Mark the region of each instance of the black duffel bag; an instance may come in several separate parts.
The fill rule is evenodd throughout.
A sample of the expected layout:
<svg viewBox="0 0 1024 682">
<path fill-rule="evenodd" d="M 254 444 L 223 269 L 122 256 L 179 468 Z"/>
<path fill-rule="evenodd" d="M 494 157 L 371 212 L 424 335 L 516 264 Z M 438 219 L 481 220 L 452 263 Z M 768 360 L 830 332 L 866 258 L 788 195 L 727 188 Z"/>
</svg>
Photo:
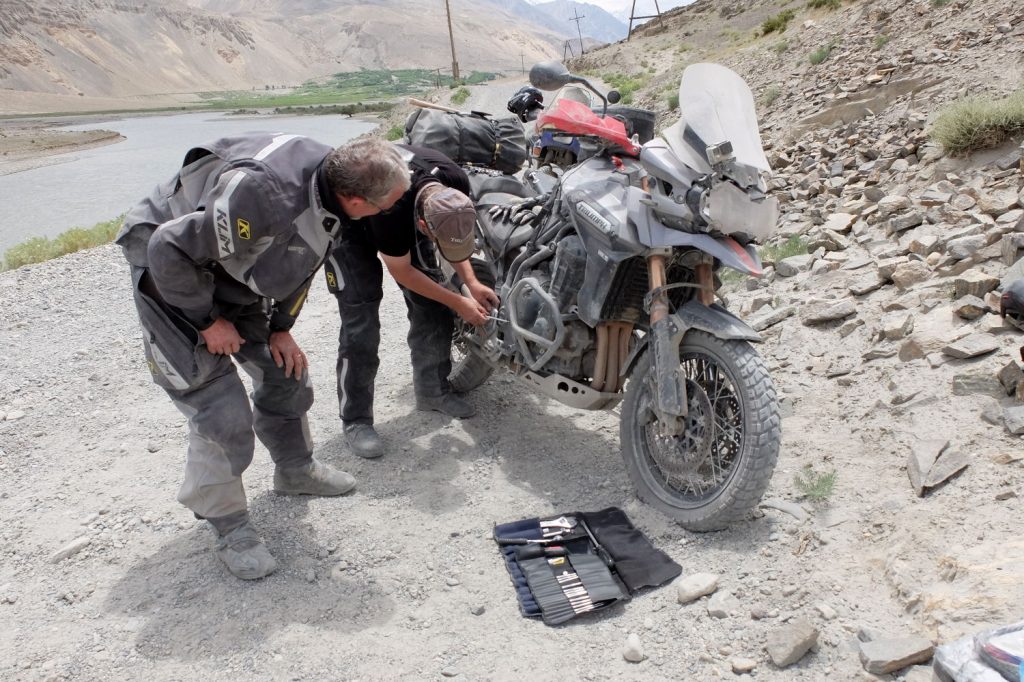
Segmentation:
<svg viewBox="0 0 1024 682">
<path fill-rule="evenodd" d="M 418 108 L 411 113 L 405 124 L 405 141 L 409 144 L 426 147 L 441 152 L 459 164 L 474 164 L 484 166 L 510 174 L 519 171 L 528 157 L 525 135 L 522 125 L 515 117 L 494 119 L 475 113 L 456 113 Z"/>
</svg>

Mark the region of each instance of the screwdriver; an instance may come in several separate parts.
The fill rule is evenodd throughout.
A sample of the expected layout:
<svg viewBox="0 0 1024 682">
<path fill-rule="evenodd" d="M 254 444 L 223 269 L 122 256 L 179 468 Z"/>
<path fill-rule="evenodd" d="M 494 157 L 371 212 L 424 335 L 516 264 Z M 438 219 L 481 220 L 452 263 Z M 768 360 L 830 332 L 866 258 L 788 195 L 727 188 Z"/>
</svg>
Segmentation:
<svg viewBox="0 0 1024 682">
<path fill-rule="evenodd" d="M 521 561 L 535 558 L 565 556 L 567 555 L 567 550 L 561 546 L 547 546 L 539 544 L 531 544 L 516 549 L 516 558 Z"/>
</svg>

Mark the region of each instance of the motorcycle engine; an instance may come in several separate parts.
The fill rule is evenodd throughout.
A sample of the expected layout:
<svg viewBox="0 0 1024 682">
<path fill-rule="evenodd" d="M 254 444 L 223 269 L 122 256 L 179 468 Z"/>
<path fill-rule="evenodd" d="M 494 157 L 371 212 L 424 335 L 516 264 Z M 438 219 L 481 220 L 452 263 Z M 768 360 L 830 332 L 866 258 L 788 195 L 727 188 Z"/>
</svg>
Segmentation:
<svg viewBox="0 0 1024 682">
<path fill-rule="evenodd" d="M 516 307 L 516 318 L 522 327 L 539 336 L 553 340 L 557 330 L 558 319 L 574 311 L 576 303 L 576 294 L 582 286 L 585 273 L 586 255 L 582 240 L 576 235 L 569 235 L 558 244 L 554 258 L 525 273 L 524 277 L 531 278 L 536 281 L 555 304 L 556 309 L 532 287 L 525 288 L 514 303 Z M 591 348 L 593 341 L 591 329 L 578 320 L 564 320 L 565 333 L 562 344 L 551 359 L 544 365 L 543 370 L 571 377 L 588 376 L 585 371 L 592 371 L 594 353 Z M 538 346 L 532 344 L 539 355 L 544 350 Z M 590 370 L 586 369 L 585 358 L 589 358 Z"/>
</svg>

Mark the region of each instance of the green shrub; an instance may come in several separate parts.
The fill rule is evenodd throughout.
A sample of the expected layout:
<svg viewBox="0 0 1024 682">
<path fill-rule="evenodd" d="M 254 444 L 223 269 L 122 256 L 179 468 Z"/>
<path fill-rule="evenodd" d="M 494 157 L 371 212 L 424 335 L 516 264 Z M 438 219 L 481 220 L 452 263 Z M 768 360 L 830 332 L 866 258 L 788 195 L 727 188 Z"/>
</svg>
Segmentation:
<svg viewBox="0 0 1024 682">
<path fill-rule="evenodd" d="M 465 87 L 461 87 L 453 93 L 451 97 L 451 103 L 455 105 L 461 105 L 468 99 L 470 95 L 470 91 Z"/>
<path fill-rule="evenodd" d="M 783 40 L 774 44 L 771 49 L 780 55 L 788 50 L 790 46 L 788 41 Z"/>
<path fill-rule="evenodd" d="M 123 220 L 123 215 L 117 218 L 97 224 L 91 228 L 71 228 L 52 239 L 36 237 L 8 249 L 4 255 L 4 270 L 10 270 L 29 264 L 39 263 L 71 253 L 108 243 L 115 237 Z"/>
<path fill-rule="evenodd" d="M 837 473 L 834 469 L 827 472 L 817 472 L 810 463 L 794 475 L 794 484 L 801 493 L 812 502 L 822 502 L 828 499 L 833 492 Z"/>
<path fill-rule="evenodd" d="M 945 6 L 951 2 L 951 0 L 931 0 L 932 7 L 936 8 L 940 8 Z"/>
<path fill-rule="evenodd" d="M 394 141 L 399 139 L 403 137 L 405 133 L 404 126 L 397 125 L 390 128 L 385 135 L 386 140 L 390 141 Z"/>
<path fill-rule="evenodd" d="M 841 6 L 841 0 L 809 0 L 807 3 L 807 7 L 813 9 L 825 8 L 830 10 L 839 9 Z"/>
<path fill-rule="evenodd" d="M 786 10 L 774 16 L 767 19 L 762 23 L 761 28 L 762 35 L 767 35 L 774 32 L 784 32 L 790 20 L 794 18 L 795 14 L 794 10 Z"/>
<path fill-rule="evenodd" d="M 764 92 L 762 96 L 762 101 L 765 106 L 769 106 L 775 102 L 782 94 L 781 88 L 773 85 L 768 87 Z"/>
<path fill-rule="evenodd" d="M 611 85 L 614 89 L 618 91 L 621 97 L 620 104 L 626 105 L 632 102 L 633 93 L 646 85 L 649 75 L 645 73 L 637 76 L 631 76 L 615 73 L 610 73 L 599 76 L 602 80 Z"/>
<path fill-rule="evenodd" d="M 792 235 L 786 241 L 769 245 L 765 245 L 760 248 L 760 254 L 762 261 L 773 263 L 777 262 L 788 257 L 807 253 L 807 245 L 805 240 L 798 235 Z"/>
<path fill-rule="evenodd" d="M 829 43 L 820 47 L 812 52 L 809 56 L 809 60 L 812 65 L 819 65 L 827 59 L 835 45 L 831 40 Z"/>
<path fill-rule="evenodd" d="M 678 93 L 674 93 L 667 96 L 667 102 L 669 110 L 675 110 L 679 108 L 679 97 Z"/>
<path fill-rule="evenodd" d="M 1008 139 L 1024 133 L 1024 90 L 1020 90 L 1008 97 L 1000 100 L 977 96 L 965 98 L 951 105 L 942 111 L 936 120 L 930 136 L 941 145 L 948 154 L 959 155 L 996 146 Z"/>
<path fill-rule="evenodd" d="M 880 34 L 875 37 L 874 44 L 874 48 L 877 50 L 882 48 L 891 41 L 891 36 L 884 34 Z"/>
</svg>

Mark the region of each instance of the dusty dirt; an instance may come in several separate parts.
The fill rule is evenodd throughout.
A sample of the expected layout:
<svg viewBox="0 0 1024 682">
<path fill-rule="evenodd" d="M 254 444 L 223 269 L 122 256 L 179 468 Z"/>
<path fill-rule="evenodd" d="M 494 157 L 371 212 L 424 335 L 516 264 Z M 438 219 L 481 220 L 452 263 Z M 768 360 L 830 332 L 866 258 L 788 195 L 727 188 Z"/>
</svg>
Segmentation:
<svg viewBox="0 0 1024 682">
<path fill-rule="evenodd" d="M 376 418 L 389 450 L 380 461 L 355 458 L 342 438 L 333 388 L 337 325 L 335 302 L 318 279 L 295 333 L 310 358 L 317 399 L 310 416 L 318 456 L 356 475 L 357 492 L 337 499 L 279 498 L 269 492 L 272 466 L 261 446 L 245 477 L 255 522 L 280 563 L 276 574 L 252 584 L 231 578 L 212 553 L 213 534 L 173 500 L 182 475 L 185 420 L 147 376 L 123 259 L 111 245 L 0 274 L 0 619 L 0 677 L 17 680 L 184 679 L 468 679 L 701 680 L 733 677 L 735 659 L 750 659 L 760 680 L 904 679 L 866 674 L 858 658 L 857 633 L 921 634 L 938 642 L 1018 618 L 1024 582 L 1019 535 L 1020 440 L 980 417 L 1006 399 L 982 391 L 951 396 L 953 377 L 973 374 L 981 385 L 1018 354 L 1021 336 L 988 315 L 970 325 L 998 336 L 1000 349 L 981 360 L 902 363 L 892 356 L 866 360 L 877 321 L 897 296 L 881 289 L 858 303 L 866 324 L 842 338 L 833 326 L 805 327 L 795 318 L 768 331 L 761 349 L 783 398 L 783 444 L 768 498 L 798 505 L 797 516 L 764 506 L 728 532 L 691 534 L 636 500 L 618 455 L 618 414 L 570 410 L 498 374 L 471 396 L 479 415 L 463 423 L 413 409 L 404 306 L 394 284 L 386 284 Z M 710 572 L 734 599 L 723 618 L 710 616 L 707 599 L 680 606 L 674 585 L 647 590 L 625 604 L 554 629 L 520 616 L 506 571 L 490 535 L 494 524 L 547 513 L 596 509 L 617 505 L 688 574 Z M 919 499 L 910 488 L 904 464 L 911 446 L 931 437 L 947 439 L 969 456 L 969 467 L 956 478 Z M 764 649 L 769 636 L 799 617 L 809 620 L 820 632 L 818 648 L 785 670 L 775 667 Z M 768 293 L 793 303 L 842 288 L 842 281 L 826 277 L 778 281 Z M 834 491 L 823 504 L 810 504 L 793 479 L 807 465 L 838 472 Z M 916 290 L 914 306 L 939 298 L 933 308 L 950 317 L 944 289 Z M 629 634 L 638 634 L 646 658 L 631 664 L 621 655 Z M 760 292 L 731 293 L 731 306 L 742 311 Z M 62 547 L 77 552 L 55 560 Z"/>
<path fill-rule="evenodd" d="M 1016 500 L 996 502 L 994 492 L 1021 486 L 1022 468 L 993 463 L 987 456 L 1020 447 L 976 419 L 965 424 L 955 416 L 979 409 L 963 398 L 898 415 L 874 406 L 888 370 L 882 365 L 857 373 L 857 382 L 845 388 L 808 367 L 816 363 L 812 337 L 770 339 L 764 350 L 788 404 L 780 462 L 768 497 L 800 502 L 792 474 L 806 463 L 827 463 L 840 471 L 835 494 L 805 522 L 770 508 L 725 533 L 691 535 L 635 499 L 618 456 L 617 415 L 570 410 L 498 376 L 472 395 L 479 415 L 462 423 L 413 409 L 403 306 L 395 286 L 387 285 L 376 417 L 389 451 L 380 461 L 364 461 L 349 453 L 336 414 L 333 369 L 337 323 L 334 301 L 319 281 L 295 331 L 310 357 L 318 399 L 310 415 L 318 456 L 355 474 L 360 482 L 356 493 L 339 499 L 280 499 L 269 492 L 272 465 L 261 447 L 245 476 L 254 518 L 281 568 L 258 583 L 239 582 L 225 571 L 212 552 L 212 533 L 174 501 L 185 450 L 185 420 L 148 378 L 121 254 L 110 245 L 0 275 L 0 414 L 0 517 L 0 611 L 7 625 L 0 635 L 0 669 L 6 679 L 216 678 L 223 679 L 501 679 L 540 677 L 555 664 L 562 679 L 708 679 L 729 675 L 733 656 L 754 659 L 757 679 L 855 679 L 862 674 L 854 643 L 861 627 L 899 633 L 920 628 L 886 577 L 891 560 L 920 561 L 918 576 L 936 568 L 939 557 L 996 550 L 1014 536 Z M 490 535 L 493 524 L 546 513 L 598 509 L 617 505 L 689 574 L 712 571 L 738 601 L 728 618 L 709 617 L 706 600 L 680 607 L 672 585 L 645 591 L 626 604 L 555 629 L 520 616 L 509 580 Z M 930 498 L 916 499 L 901 468 L 906 446 L 934 429 L 953 430 L 977 452 L 967 472 Z M 763 652 L 767 635 L 795 616 L 807 617 L 821 629 L 820 648 L 789 669 L 777 670 Z M 647 660 L 628 664 L 620 654 L 629 633 L 639 633 Z M 995 612 L 980 603 L 958 627 L 967 628 Z M 53 554 L 75 540 L 88 545 L 56 563 Z"/>
</svg>

